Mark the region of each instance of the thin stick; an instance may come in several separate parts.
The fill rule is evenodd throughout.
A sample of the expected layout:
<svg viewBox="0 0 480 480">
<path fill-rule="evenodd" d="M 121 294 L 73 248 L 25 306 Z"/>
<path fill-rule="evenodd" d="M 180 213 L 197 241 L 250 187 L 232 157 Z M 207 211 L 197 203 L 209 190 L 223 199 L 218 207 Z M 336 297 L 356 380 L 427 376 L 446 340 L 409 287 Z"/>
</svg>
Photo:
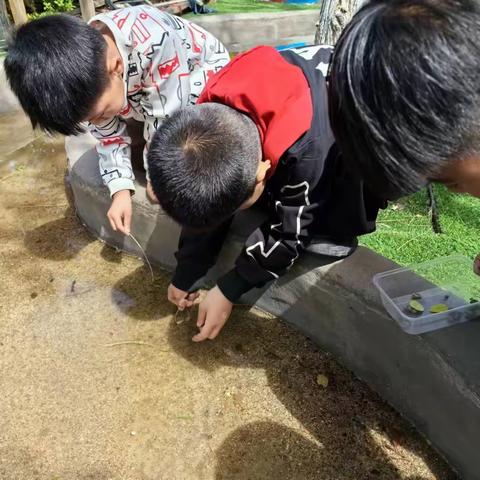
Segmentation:
<svg viewBox="0 0 480 480">
<path fill-rule="evenodd" d="M 398 247 L 397 251 L 399 251 L 406 247 L 406 245 L 407 245 L 412 242 L 416 240 L 417 240 L 418 237 L 413 237 L 415 238 L 412 238 L 408 240 Z"/>
<path fill-rule="evenodd" d="M 130 233 L 129 235 L 130 237 L 136 244 L 139 248 L 150 270 L 151 275 L 152 279 L 152 283 L 155 280 L 154 273 L 151 265 L 146 253 L 140 244 L 132 234 Z"/>
<path fill-rule="evenodd" d="M 126 341 L 110 343 L 102 345 L 104 347 L 110 347 L 122 345 L 142 345 L 154 347 L 154 345 L 153 344 L 141 341 L 129 340 L 131 341 Z"/>
<path fill-rule="evenodd" d="M 16 205 L 12 208 L 61 208 L 69 206 L 68 204 L 64 203 L 62 204 L 48 204 L 38 205 L 26 204 Z"/>
<path fill-rule="evenodd" d="M 16 173 L 17 172 L 13 172 L 5 176 L 0 178 L 0 182 L 1 181 L 5 180 L 15 175 Z"/>
<path fill-rule="evenodd" d="M 93 290 L 94 287 L 89 287 L 87 288 L 79 291 L 79 290 L 70 291 L 64 296 L 69 297 L 75 297 L 89 292 Z"/>
</svg>

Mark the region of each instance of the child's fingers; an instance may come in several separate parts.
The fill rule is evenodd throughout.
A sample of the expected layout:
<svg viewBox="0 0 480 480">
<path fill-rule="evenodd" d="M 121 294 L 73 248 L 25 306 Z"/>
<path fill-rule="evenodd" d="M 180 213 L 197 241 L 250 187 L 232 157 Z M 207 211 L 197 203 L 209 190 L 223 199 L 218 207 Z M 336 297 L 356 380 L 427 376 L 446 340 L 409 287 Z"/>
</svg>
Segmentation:
<svg viewBox="0 0 480 480">
<path fill-rule="evenodd" d="M 127 209 L 124 213 L 123 223 L 124 223 L 125 234 L 129 235 L 130 234 L 131 224 L 132 213 L 130 209 Z"/>
<path fill-rule="evenodd" d="M 117 227 L 118 231 L 126 235 L 128 234 L 120 218 L 118 218 L 116 222 Z"/>
<path fill-rule="evenodd" d="M 108 211 L 107 213 L 107 217 L 113 230 L 115 231 L 117 230 L 115 222 L 114 215 L 111 211 Z"/>
<path fill-rule="evenodd" d="M 199 293 L 197 292 L 190 292 L 192 293 L 188 293 L 184 298 L 185 306 L 189 308 L 193 306 L 195 301 L 199 296 Z"/>
<path fill-rule="evenodd" d="M 217 337 L 221 330 L 223 326 L 220 325 L 212 329 L 212 330 L 208 337 L 211 341 L 212 340 Z"/>
<path fill-rule="evenodd" d="M 108 216 L 108 219 L 113 230 L 116 231 L 117 231 L 117 229 L 114 221 L 111 216 Z"/>
<path fill-rule="evenodd" d="M 201 328 L 202 327 L 205 325 L 206 320 L 207 310 L 200 304 L 198 312 L 197 321 L 197 327 Z"/>
<path fill-rule="evenodd" d="M 208 325 L 205 325 L 200 331 L 199 333 L 195 335 L 192 339 L 195 342 L 200 342 L 205 340 L 208 339 L 211 333 L 212 327 Z"/>
<path fill-rule="evenodd" d="M 178 307 L 180 307 L 180 303 L 181 301 L 184 297 L 181 296 L 174 292 L 169 289 L 167 292 L 167 297 L 170 302 L 174 304 Z"/>
<path fill-rule="evenodd" d="M 198 292 L 192 292 L 188 294 L 187 299 L 188 301 L 192 302 L 192 306 L 193 304 L 193 302 L 199 297 L 200 293 Z"/>
<path fill-rule="evenodd" d="M 179 300 L 177 305 L 180 310 L 185 310 L 183 309 L 188 308 L 192 306 L 192 302 L 190 302 L 185 298 L 181 298 L 183 299 Z"/>
<path fill-rule="evenodd" d="M 167 294 L 168 301 L 169 301 L 174 304 L 178 307 L 178 301 L 174 294 L 172 294 L 169 290 Z"/>
<path fill-rule="evenodd" d="M 193 306 L 194 302 L 187 299 L 183 299 L 181 300 L 180 300 L 179 304 L 181 304 L 183 308 L 189 308 Z"/>
<path fill-rule="evenodd" d="M 120 214 L 116 213 L 110 213 L 108 216 L 109 219 L 113 229 L 116 231 L 119 231 L 125 234 L 125 228 L 124 228 Z"/>
</svg>

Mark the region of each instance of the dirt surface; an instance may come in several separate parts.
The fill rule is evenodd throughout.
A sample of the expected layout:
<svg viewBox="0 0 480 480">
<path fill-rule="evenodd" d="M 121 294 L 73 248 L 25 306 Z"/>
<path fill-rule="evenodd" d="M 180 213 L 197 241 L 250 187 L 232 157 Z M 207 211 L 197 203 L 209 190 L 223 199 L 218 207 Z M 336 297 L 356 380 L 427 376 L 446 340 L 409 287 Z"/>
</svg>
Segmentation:
<svg viewBox="0 0 480 480">
<path fill-rule="evenodd" d="M 75 217 L 64 188 L 65 160 L 61 142 L 47 143 L 41 138 L 17 151 L 16 135 L 4 135 L 0 171 L 0 458 L 0 480 L 147 480 L 280 479 L 284 480 L 455 479 L 446 464 L 403 419 L 335 360 L 278 319 L 254 310 L 238 307 L 219 339 L 210 343 L 194 344 L 190 340 L 195 331 L 193 320 L 178 324 L 165 297 L 169 274 L 158 271 L 155 286 L 141 261 L 117 252 L 90 237 Z M 0 132 L 13 131 L 12 124 L 25 121 L 19 116 L 0 119 Z"/>
</svg>

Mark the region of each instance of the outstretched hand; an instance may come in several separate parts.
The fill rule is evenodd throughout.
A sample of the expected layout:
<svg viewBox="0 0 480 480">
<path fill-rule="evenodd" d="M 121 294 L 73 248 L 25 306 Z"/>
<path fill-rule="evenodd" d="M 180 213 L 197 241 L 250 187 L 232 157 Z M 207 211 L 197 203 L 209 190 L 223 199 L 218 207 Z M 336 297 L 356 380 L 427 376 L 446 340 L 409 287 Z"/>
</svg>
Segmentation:
<svg viewBox="0 0 480 480">
<path fill-rule="evenodd" d="M 113 196 L 113 200 L 110 208 L 107 213 L 107 216 L 114 231 L 120 231 L 126 235 L 130 234 L 132 211 L 132 203 L 130 190 L 122 190 L 117 192 Z"/>
<path fill-rule="evenodd" d="M 223 294 L 219 288 L 216 286 L 211 290 L 209 291 L 205 299 L 199 304 L 199 308 L 197 320 L 197 326 L 201 331 L 191 339 L 195 342 L 200 342 L 209 339 L 211 340 L 217 337 L 217 336 L 227 321 L 232 311 L 233 305 Z"/>
</svg>

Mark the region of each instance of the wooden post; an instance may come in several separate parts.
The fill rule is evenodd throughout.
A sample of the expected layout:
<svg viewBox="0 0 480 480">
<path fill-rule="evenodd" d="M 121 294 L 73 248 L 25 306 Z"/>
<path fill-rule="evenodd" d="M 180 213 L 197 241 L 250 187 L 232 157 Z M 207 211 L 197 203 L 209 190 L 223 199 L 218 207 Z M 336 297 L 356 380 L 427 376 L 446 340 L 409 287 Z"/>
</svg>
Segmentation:
<svg viewBox="0 0 480 480">
<path fill-rule="evenodd" d="M 24 2 L 23 0 L 9 0 L 9 3 L 12 14 L 14 21 L 17 26 L 21 25 L 27 22 L 28 20 Z"/>
<path fill-rule="evenodd" d="M 81 13 L 82 13 L 82 17 L 84 21 L 89 21 L 96 14 L 95 9 L 94 1 L 92 0 L 79 0 Z"/>
<path fill-rule="evenodd" d="M 5 2 L 5 0 L 0 0 L 0 52 L 4 50 L 6 45 L 6 40 L 7 36 L 10 26 L 9 19 Z"/>
</svg>

